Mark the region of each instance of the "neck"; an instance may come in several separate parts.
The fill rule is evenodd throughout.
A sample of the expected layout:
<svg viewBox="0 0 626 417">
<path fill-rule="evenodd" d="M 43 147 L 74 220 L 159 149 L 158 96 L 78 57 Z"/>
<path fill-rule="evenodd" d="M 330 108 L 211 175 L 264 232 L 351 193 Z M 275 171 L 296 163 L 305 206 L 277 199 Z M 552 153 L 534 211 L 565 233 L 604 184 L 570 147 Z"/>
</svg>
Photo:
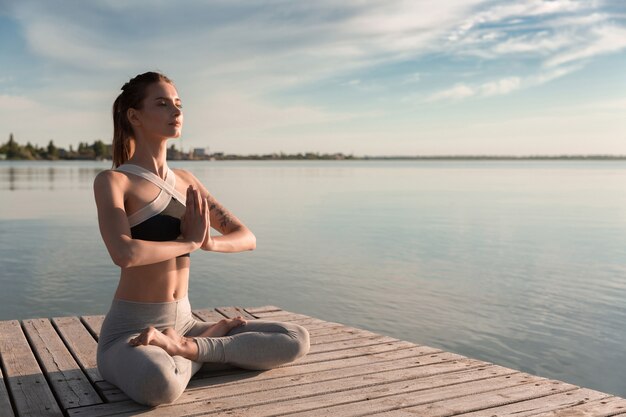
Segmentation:
<svg viewBox="0 0 626 417">
<path fill-rule="evenodd" d="M 136 141 L 136 146 L 133 155 L 127 162 L 140 166 L 149 170 L 164 179 L 167 169 L 167 163 L 166 159 L 167 153 L 167 140 L 157 141 L 140 140 L 142 139 Z"/>
</svg>

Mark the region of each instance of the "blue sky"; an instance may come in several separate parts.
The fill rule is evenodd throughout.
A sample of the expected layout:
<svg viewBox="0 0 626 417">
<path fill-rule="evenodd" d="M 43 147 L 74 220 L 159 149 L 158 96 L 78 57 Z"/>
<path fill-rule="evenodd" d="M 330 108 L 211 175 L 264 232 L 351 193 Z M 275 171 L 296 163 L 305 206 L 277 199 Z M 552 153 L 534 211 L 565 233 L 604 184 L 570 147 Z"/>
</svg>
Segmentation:
<svg viewBox="0 0 626 417">
<path fill-rule="evenodd" d="M 109 141 L 112 135 L 110 108 L 123 83 L 138 73 L 158 69 L 174 80 L 185 109 L 182 148 L 207 147 L 213 152 L 256 153 L 287 152 L 340 152 L 358 155 L 433 155 L 626 154 L 626 0 L 529 0 L 525 1 L 465 0 L 379 0 L 309 1 L 275 0 L 257 2 L 230 0 L 172 2 L 139 0 L 54 1 L 0 0 L 0 143 L 13 131 L 17 142 L 44 145 L 51 139 L 61 146 L 99 139 Z"/>
</svg>

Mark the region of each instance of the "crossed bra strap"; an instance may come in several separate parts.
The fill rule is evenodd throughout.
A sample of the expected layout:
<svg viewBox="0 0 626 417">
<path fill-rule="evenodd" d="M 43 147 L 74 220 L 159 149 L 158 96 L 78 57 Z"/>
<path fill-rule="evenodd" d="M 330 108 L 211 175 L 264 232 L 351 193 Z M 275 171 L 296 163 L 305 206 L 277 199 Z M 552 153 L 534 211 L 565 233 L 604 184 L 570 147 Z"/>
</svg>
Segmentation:
<svg viewBox="0 0 626 417">
<path fill-rule="evenodd" d="M 172 197 L 184 206 L 186 205 L 186 200 L 184 196 L 175 189 L 176 177 L 173 172 L 168 168 L 165 178 L 165 181 L 153 173 L 137 165 L 131 164 L 124 164 L 117 167 L 116 170 L 136 175 L 151 182 L 160 188 L 160 192 L 154 200 L 134 213 L 128 216 L 128 219 L 130 227 L 137 225 L 150 218 L 162 212 L 169 204 Z"/>
</svg>

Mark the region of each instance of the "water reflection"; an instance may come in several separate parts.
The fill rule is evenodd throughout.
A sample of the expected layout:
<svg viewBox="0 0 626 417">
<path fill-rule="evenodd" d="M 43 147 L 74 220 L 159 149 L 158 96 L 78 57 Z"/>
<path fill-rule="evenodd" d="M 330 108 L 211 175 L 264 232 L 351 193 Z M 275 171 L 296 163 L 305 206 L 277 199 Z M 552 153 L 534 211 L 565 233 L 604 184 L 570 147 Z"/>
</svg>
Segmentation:
<svg viewBox="0 0 626 417">
<path fill-rule="evenodd" d="M 93 162 L 89 161 L 73 162 L 48 162 L 2 161 L 0 164 L 0 190 L 8 190 L 12 191 L 25 190 L 48 190 L 71 189 L 90 187 L 96 174 L 102 170 L 110 167 L 109 163 Z"/>
</svg>

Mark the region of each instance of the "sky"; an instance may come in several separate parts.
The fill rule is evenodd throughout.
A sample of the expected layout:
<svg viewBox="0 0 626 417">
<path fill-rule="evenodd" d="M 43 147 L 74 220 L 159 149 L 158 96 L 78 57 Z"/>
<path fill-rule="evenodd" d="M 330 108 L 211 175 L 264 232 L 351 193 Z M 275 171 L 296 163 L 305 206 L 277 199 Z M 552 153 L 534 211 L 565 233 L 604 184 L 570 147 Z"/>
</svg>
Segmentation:
<svg viewBox="0 0 626 417">
<path fill-rule="evenodd" d="M 62 147 L 100 139 L 109 143 L 112 136 L 111 106 L 125 81 L 144 71 L 161 71 L 174 81 L 183 103 L 185 118 L 182 138 L 173 143 L 181 149 L 208 148 L 210 152 L 246 154 L 314 152 L 365 155 L 544 155 L 603 154 L 626 155 L 626 0 L 320 0 L 214 1 L 110 0 L 0 0 L 0 144 L 13 132 L 16 142 L 46 145 L 50 140 Z"/>
</svg>

